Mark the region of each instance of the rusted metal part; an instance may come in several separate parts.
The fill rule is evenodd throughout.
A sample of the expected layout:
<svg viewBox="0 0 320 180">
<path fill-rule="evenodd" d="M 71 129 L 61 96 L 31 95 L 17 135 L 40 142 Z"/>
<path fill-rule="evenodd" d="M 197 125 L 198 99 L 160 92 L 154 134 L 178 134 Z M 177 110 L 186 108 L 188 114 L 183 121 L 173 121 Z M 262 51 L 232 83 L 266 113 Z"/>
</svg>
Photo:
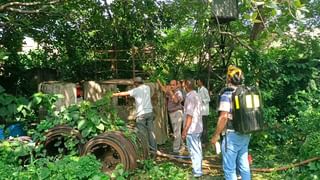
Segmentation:
<svg viewBox="0 0 320 180">
<path fill-rule="evenodd" d="M 79 131 L 71 127 L 64 125 L 60 125 L 62 126 L 57 126 L 53 128 L 49 129 L 49 131 L 45 134 L 46 138 L 45 143 L 44 141 L 44 146 L 47 151 L 47 155 L 52 156 L 56 155 L 61 154 L 61 151 L 59 151 L 59 148 L 63 149 L 63 154 L 68 154 L 69 152 L 68 148 L 64 146 L 64 142 L 69 138 L 73 140 L 77 140 L 77 148 L 79 155 L 82 150 L 83 145 L 82 142 L 82 137 Z"/>
<path fill-rule="evenodd" d="M 95 155 L 98 159 L 102 161 L 103 167 L 103 171 L 107 173 L 112 172 L 119 163 L 123 163 L 125 170 L 133 169 L 137 167 L 137 155 L 134 147 L 130 140 L 126 138 L 121 132 L 109 132 L 97 136 L 88 141 L 84 146 L 83 150 L 81 154 L 85 155 L 90 153 Z"/>
</svg>

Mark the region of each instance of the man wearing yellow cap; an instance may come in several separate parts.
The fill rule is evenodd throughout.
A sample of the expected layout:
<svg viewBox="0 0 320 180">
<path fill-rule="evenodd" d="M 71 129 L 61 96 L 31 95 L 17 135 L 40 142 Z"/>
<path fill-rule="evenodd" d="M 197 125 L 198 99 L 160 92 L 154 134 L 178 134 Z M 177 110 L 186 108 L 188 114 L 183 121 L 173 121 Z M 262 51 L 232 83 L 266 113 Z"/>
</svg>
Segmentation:
<svg viewBox="0 0 320 180">
<path fill-rule="evenodd" d="M 242 134 L 234 130 L 232 123 L 232 89 L 236 89 L 237 87 L 241 85 L 244 79 L 243 73 L 240 68 L 232 65 L 228 67 L 227 78 L 227 83 L 228 91 L 224 91 L 220 97 L 219 105 L 218 109 L 219 113 L 219 116 L 215 132 L 211 139 L 211 143 L 215 145 L 219 138 L 221 133 L 223 136 L 222 144 L 223 168 L 225 179 L 230 180 L 237 180 L 236 169 L 238 169 L 242 180 L 247 180 L 251 179 L 250 169 L 248 159 L 248 147 L 250 139 L 250 135 L 246 134 Z"/>
</svg>

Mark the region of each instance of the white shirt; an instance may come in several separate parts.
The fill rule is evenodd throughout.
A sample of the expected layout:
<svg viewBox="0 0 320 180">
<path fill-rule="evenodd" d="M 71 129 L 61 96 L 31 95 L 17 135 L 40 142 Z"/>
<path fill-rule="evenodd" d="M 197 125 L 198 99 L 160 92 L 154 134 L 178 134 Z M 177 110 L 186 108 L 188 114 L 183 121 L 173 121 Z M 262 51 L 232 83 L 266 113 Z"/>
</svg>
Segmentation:
<svg viewBox="0 0 320 180">
<path fill-rule="evenodd" d="M 150 93 L 150 87 L 146 85 L 142 84 L 135 88 L 128 91 L 129 95 L 135 98 L 136 110 L 137 117 L 138 116 L 140 116 L 144 114 L 151 113 L 152 111 L 152 107 Z"/>
<path fill-rule="evenodd" d="M 190 134 L 198 133 L 202 133 L 203 129 L 202 117 L 201 112 L 201 104 L 200 99 L 197 93 L 193 90 L 186 95 L 186 97 L 184 107 L 184 121 L 188 115 L 192 116 L 192 122 L 190 127 L 187 133 Z"/>
<path fill-rule="evenodd" d="M 202 115 L 206 115 L 205 116 L 209 115 L 209 107 L 210 97 L 207 89 L 203 86 L 199 88 L 198 89 L 198 94 L 201 100 L 201 111 Z"/>
</svg>

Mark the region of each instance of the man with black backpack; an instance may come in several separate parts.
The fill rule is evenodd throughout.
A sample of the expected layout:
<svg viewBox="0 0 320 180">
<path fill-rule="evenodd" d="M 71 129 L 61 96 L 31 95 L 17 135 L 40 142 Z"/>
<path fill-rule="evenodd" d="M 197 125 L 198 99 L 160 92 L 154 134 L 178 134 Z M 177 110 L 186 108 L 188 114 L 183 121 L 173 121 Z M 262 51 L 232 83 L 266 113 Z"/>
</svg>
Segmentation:
<svg viewBox="0 0 320 180">
<path fill-rule="evenodd" d="M 240 106 L 239 103 L 235 102 L 234 93 L 241 86 L 244 79 L 243 73 L 241 69 L 237 67 L 233 66 L 229 66 L 227 73 L 227 88 L 224 89 L 220 95 L 219 106 L 218 105 L 219 116 L 215 132 L 211 140 L 211 142 L 214 146 L 219 139 L 221 133 L 223 137 L 222 144 L 222 153 L 223 163 L 222 161 L 225 179 L 230 180 L 236 180 L 237 176 L 236 169 L 238 169 L 242 180 L 247 180 L 251 179 L 251 175 L 250 170 L 248 159 L 248 147 L 250 139 L 250 134 L 240 132 L 236 130 L 232 122 L 235 118 L 235 114 L 233 112 Z M 236 96 L 236 101 L 238 101 L 237 98 Z M 234 105 L 236 103 L 239 104 Z"/>
</svg>

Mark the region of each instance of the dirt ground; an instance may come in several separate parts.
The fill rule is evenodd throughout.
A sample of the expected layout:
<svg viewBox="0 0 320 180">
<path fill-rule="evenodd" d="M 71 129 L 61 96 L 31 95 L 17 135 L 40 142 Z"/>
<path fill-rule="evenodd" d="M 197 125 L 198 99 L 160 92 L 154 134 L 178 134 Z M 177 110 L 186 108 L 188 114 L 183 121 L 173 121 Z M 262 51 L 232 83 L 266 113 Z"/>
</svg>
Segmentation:
<svg viewBox="0 0 320 180">
<path fill-rule="evenodd" d="M 224 178 L 223 173 L 221 167 L 221 155 L 216 155 L 212 145 L 210 144 L 208 145 L 203 147 L 203 171 L 204 175 L 200 178 L 197 179 L 206 180 L 223 180 Z M 166 162 L 170 161 L 174 163 L 178 166 L 185 169 L 185 170 L 190 172 L 189 174 L 191 175 L 191 159 L 186 157 L 189 156 L 187 149 L 186 148 L 182 154 L 181 152 L 181 158 L 174 157 L 174 156 L 170 154 L 172 151 L 172 140 L 170 139 L 166 144 L 160 145 L 159 145 L 158 149 L 164 155 L 158 156 L 157 155 L 156 161 L 160 163 L 161 162 Z M 273 179 L 267 174 L 262 173 L 256 174 L 258 173 L 252 173 L 252 179 L 254 180 L 258 180 Z"/>
<path fill-rule="evenodd" d="M 204 175 L 200 178 L 197 179 L 210 180 L 218 180 L 223 179 L 223 173 L 220 168 L 221 164 L 221 156 L 215 154 L 212 146 L 210 144 L 206 146 L 203 146 L 203 155 L 204 153 L 203 162 L 203 171 Z M 182 152 L 179 154 L 182 156 L 176 156 L 171 154 L 172 150 L 172 140 L 170 139 L 167 143 L 159 146 L 158 148 L 161 153 L 163 153 L 163 155 L 157 156 L 156 161 L 159 162 L 165 162 L 170 161 L 174 163 L 178 166 L 185 169 L 190 172 L 190 176 L 192 171 L 191 166 L 191 162 L 187 148 Z M 208 167 L 212 165 L 217 167 Z"/>
</svg>

